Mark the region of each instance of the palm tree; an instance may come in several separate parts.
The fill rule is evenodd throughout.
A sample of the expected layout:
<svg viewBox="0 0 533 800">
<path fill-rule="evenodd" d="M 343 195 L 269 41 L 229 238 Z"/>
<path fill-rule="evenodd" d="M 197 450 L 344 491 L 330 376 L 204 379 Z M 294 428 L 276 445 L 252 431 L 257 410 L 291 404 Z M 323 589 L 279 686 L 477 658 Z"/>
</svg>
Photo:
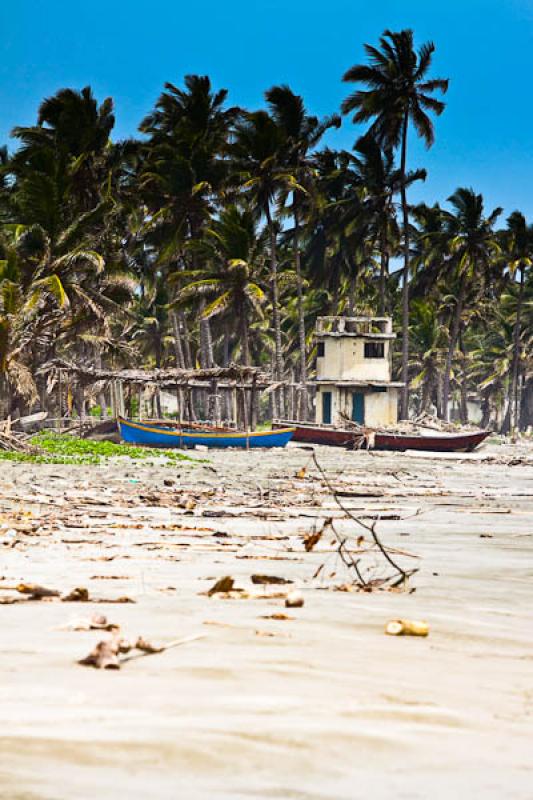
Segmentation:
<svg viewBox="0 0 533 800">
<path fill-rule="evenodd" d="M 408 172 L 405 176 L 395 167 L 393 152 L 389 147 L 382 148 L 372 135 L 366 134 L 357 141 L 354 148 L 355 156 L 352 163 L 364 193 L 363 204 L 369 219 L 368 234 L 379 250 L 380 256 L 379 301 L 379 314 L 384 315 L 386 307 L 386 282 L 389 272 L 389 264 L 391 252 L 399 238 L 399 232 L 394 204 L 394 198 L 404 184 L 406 187 L 418 180 L 426 180 L 426 171 L 422 169 Z"/>
<path fill-rule="evenodd" d="M 507 228 L 503 237 L 506 257 L 511 278 L 514 280 L 517 272 L 520 272 L 518 296 L 516 303 L 515 320 L 513 334 L 513 350 L 507 419 L 503 422 L 506 430 L 515 431 L 518 424 L 520 406 L 518 388 L 519 369 L 522 349 L 521 337 L 522 333 L 521 328 L 526 282 L 526 274 L 533 262 L 533 227 L 527 225 L 525 218 L 520 212 L 514 211 L 507 220 Z"/>
<path fill-rule="evenodd" d="M 403 221 L 403 245 L 404 257 L 402 299 L 402 380 L 405 385 L 402 392 L 401 415 L 405 418 L 408 414 L 409 308 L 409 214 L 407 202 L 406 179 L 407 147 L 409 122 L 413 123 L 416 131 L 429 148 L 434 142 L 434 129 L 428 111 L 441 115 L 445 104 L 430 95 L 436 91 L 447 92 L 448 80 L 426 78 L 435 48 L 432 42 L 424 43 L 417 52 L 414 47 L 412 30 L 406 29 L 399 32 L 385 31 L 380 40 L 379 48 L 366 44 L 365 49 L 370 63 L 351 67 L 343 77 L 343 81 L 366 85 L 368 90 L 357 90 L 343 101 L 342 110 L 344 114 L 355 112 L 352 120 L 358 123 L 373 120 L 370 131 L 379 142 L 394 148 L 400 146 L 401 198 Z"/>
<path fill-rule="evenodd" d="M 23 192 L 25 175 L 35 183 L 39 180 L 56 196 L 61 213 L 53 221 L 63 225 L 77 214 L 89 211 L 101 201 L 101 189 L 109 171 L 108 161 L 114 151 L 110 143 L 110 135 L 115 123 L 112 98 L 106 98 L 99 106 L 90 87 L 86 87 L 80 92 L 67 88 L 44 100 L 39 107 L 37 125 L 29 127 L 16 127 L 11 134 L 22 143 L 11 160 L 10 169 L 19 178 L 19 190 Z M 45 225 L 52 237 L 55 231 L 52 225 Z M 42 223 L 42 219 L 28 219 L 29 224 L 37 222 Z"/>
<path fill-rule="evenodd" d="M 314 175 L 311 154 L 329 128 L 338 128 L 342 122 L 337 114 L 323 119 L 308 114 L 301 96 L 294 94 L 290 88 L 284 85 L 271 87 L 265 94 L 272 116 L 283 136 L 283 152 L 282 159 L 286 168 L 308 195 L 313 192 Z M 293 221 L 292 243 L 296 277 L 298 326 L 300 355 L 300 381 L 304 389 L 307 381 L 306 356 L 306 335 L 303 293 L 303 279 L 301 265 L 301 253 L 302 191 L 295 188 L 289 183 L 286 191 L 292 198 L 291 210 Z"/>
<path fill-rule="evenodd" d="M 327 286 L 332 293 L 331 313 L 337 313 L 346 305 L 349 314 L 354 314 L 357 292 L 365 290 L 373 282 L 364 282 L 365 278 L 373 278 L 375 271 L 375 238 L 372 227 L 373 218 L 364 187 L 357 168 L 358 162 L 352 154 L 346 151 L 338 152 L 327 150 L 317 154 L 314 160 L 317 168 L 315 199 L 307 221 L 306 263 L 315 286 Z"/>
<path fill-rule="evenodd" d="M 485 302 L 480 308 L 482 321 L 471 350 L 472 363 L 470 375 L 476 384 L 481 399 L 483 412 L 482 427 L 496 426 L 506 421 L 501 418 L 505 403 L 505 399 L 509 397 L 509 378 L 512 361 L 513 337 L 513 321 L 501 306 L 495 307 L 491 302 Z"/>
<path fill-rule="evenodd" d="M 227 93 L 225 89 L 214 92 L 207 76 L 187 75 L 185 79 L 185 90 L 166 82 L 165 90 L 158 98 L 155 109 L 141 122 L 140 131 L 150 136 L 145 146 L 139 179 L 142 196 L 151 215 L 147 242 L 156 252 L 158 267 L 168 267 L 173 270 L 183 261 L 187 243 L 200 237 L 217 206 L 220 193 L 228 175 L 227 144 L 230 130 L 239 113 L 237 107 L 225 108 Z M 208 320 L 202 317 L 200 323 L 201 359 L 203 366 L 212 366 L 213 360 L 211 333 Z M 195 253 L 193 249 L 191 256 L 194 263 Z"/>
<path fill-rule="evenodd" d="M 444 265 L 444 271 L 449 281 L 453 282 L 456 290 L 449 334 L 449 342 L 444 371 L 443 386 L 442 414 L 445 420 L 449 420 L 449 401 L 452 364 L 458 340 L 465 302 L 468 294 L 473 289 L 478 300 L 489 281 L 494 257 L 500 253 L 500 247 L 493 227 L 501 212 L 501 208 L 494 209 L 489 215 L 485 216 L 482 194 L 476 194 L 472 189 L 460 188 L 448 200 L 454 211 L 445 215 L 445 234 L 448 244 L 450 258 Z"/>
<path fill-rule="evenodd" d="M 442 370 L 442 358 L 444 350 L 445 335 L 439 319 L 439 314 L 434 302 L 421 299 L 417 299 L 412 301 L 411 327 L 412 353 L 410 361 L 410 368 L 413 375 L 410 386 L 415 389 L 421 386 L 422 390 L 418 412 L 425 413 L 429 412 L 431 403 L 434 402 L 437 409 L 439 408 Z"/>
<path fill-rule="evenodd" d="M 300 188 L 295 179 L 283 162 L 284 133 L 274 119 L 265 110 L 246 114 L 236 126 L 235 139 L 232 148 L 235 172 L 252 207 L 267 220 L 270 244 L 271 293 L 275 348 L 274 358 L 275 378 L 282 381 L 284 370 L 279 295 L 277 243 L 278 231 L 276 221 L 273 215 L 273 207 L 282 191 Z"/>
<path fill-rule="evenodd" d="M 262 319 L 266 296 L 261 285 L 261 275 L 264 243 L 262 235 L 258 234 L 252 213 L 248 210 L 240 211 L 234 204 L 224 209 L 218 219 L 205 232 L 202 241 L 194 244 L 204 265 L 201 269 L 176 274 L 180 280 L 188 281 L 177 295 L 177 303 L 182 304 L 195 299 L 206 299 L 210 304 L 200 312 L 207 319 L 224 316 L 229 326 L 237 328 L 237 334 L 240 339 L 242 364 L 250 365 L 250 326 L 255 318 Z"/>
</svg>

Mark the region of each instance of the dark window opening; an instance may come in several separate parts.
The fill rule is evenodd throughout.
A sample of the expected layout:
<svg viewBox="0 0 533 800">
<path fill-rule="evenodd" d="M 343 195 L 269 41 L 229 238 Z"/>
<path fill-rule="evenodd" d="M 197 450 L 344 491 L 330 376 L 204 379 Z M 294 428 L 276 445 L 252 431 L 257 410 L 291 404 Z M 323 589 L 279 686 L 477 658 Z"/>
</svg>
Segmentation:
<svg viewBox="0 0 533 800">
<path fill-rule="evenodd" d="M 365 342 L 364 347 L 364 358 L 384 358 L 385 354 L 385 350 L 384 343 L 380 342 Z"/>
<path fill-rule="evenodd" d="M 317 356 L 320 357 L 324 357 L 325 353 L 325 343 L 321 341 L 322 342 L 318 342 L 317 347 Z"/>
</svg>

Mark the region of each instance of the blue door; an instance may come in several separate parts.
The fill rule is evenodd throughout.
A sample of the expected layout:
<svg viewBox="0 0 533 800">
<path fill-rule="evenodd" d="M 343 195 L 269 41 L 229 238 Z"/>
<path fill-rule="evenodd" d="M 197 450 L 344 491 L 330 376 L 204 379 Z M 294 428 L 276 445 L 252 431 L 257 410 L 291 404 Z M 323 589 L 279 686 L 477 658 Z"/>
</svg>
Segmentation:
<svg viewBox="0 0 533 800">
<path fill-rule="evenodd" d="M 364 394 L 360 392 L 353 392 L 352 395 L 352 421 L 356 422 L 360 424 L 364 424 L 365 417 Z"/>
<path fill-rule="evenodd" d="M 331 424 L 331 416 L 332 396 L 332 392 L 322 392 L 322 422 L 325 424 Z"/>
</svg>

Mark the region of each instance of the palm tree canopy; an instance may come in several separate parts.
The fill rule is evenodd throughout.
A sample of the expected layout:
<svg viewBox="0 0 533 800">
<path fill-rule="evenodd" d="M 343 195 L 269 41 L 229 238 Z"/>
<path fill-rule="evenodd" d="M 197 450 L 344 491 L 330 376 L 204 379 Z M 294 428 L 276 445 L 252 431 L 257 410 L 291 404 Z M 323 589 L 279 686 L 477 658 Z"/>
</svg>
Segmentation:
<svg viewBox="0 0 533 800">
<path fill-rule="evenodd" d="M 412 30 L 406 29 L 399 32 L 385 31 L 380 39 L 379 48 L 366 44 L 365 49 L 370 63 L 352 66 L 342 77 L 345 82 L 364 84 L 369 88 L 356 90 L 342 102 L 342 110 L 345 115 L 353 112 L 353 121 L 359 123 L 374 120 L 369 131 L 379 141 L 395 147 L 400 143 L 405 118 L 411 119 L 417 131 L 428 147 L 432 146 L 434 139 L 433 125 L 428 111 L 440 115 L 444 109 L 444 103 L 431 95 L 436 91 L 447 92 L 448 80 L 427 78 L 435 48 L 432 42 L 425 43 L 417 51 L 414 47 Z"/>
</svg>

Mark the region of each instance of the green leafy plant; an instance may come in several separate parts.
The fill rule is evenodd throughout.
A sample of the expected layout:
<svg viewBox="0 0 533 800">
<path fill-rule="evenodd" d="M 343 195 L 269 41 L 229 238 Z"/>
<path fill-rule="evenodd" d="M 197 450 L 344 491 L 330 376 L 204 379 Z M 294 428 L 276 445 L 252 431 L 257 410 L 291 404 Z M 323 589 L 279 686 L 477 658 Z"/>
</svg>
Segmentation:
<svg viewBox="0 0 533 800">
<path fill-rule="evenodd" d="M 184 461 L 193 462 L 199 461 L 180 452 L 132 446 L 105 441 L 95 441 L 47 432 L 43 432 L 32 437 L 31 443 L 42 452 L 38 454 L 16 453 L 0 451 L 0 460 L 37 463 L 88 465 L 97 465 L 103 463 L 108 459 L 118 457 L 136 460 L 145 460 L 149 458 L 163 458 L 168 466 Z"/>
</svg>

